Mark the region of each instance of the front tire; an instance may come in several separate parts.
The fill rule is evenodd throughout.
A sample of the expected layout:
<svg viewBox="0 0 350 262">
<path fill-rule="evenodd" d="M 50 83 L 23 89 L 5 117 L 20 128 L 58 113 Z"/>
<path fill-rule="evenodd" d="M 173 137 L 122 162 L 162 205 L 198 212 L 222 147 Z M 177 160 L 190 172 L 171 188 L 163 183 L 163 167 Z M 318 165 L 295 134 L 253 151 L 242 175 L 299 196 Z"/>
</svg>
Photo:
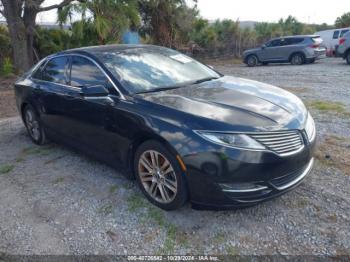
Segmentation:
<svg viewBox="0 0 350 262">
<path fill-rule="evenodd" d="M 188 196 L 186 182 L 183 175 L 183 172 L 176 157 L 163 145 L 159 141 L 150 140 L 140 145 L 135 154 L 134 163 L 134 168 L 136 179 L 143 193 L 150 202 L 159 207 L 165 210 L 174 210 L 183 206 L 187 200 Z"/>
<path fill-rule="evenodd" d="M 348 51 L 346 57 L 346 61 L 349 66 L 350 64 L 350 51 Z"/>
<path fill-rule="evenodd" d="M 257 66 L 258 62 L 258 59 L 256 55 L 250 55 L 249 57 L 248 55 L 246 62 L 247 60 L 247 64 L 249 67 L 253 67 Z"/>
<path fill-rule="evenodd" d="M 28 105 L 24 108 L 23 113 L 23 118 L 25 126 L 30 137 L 33 142 L 38 145 L 43 145 L 47 143 L 46 135 L 42 126 L 38 115 L 35 110 L 31 105 Z"/>
<path fill-rule="evenodd" d="M 299 53 L 292 55 L 291 60 L 290 60 L 292 65 L 301 65 L 305 63 L 305 59 L 303 55 Z"/>
</svg>

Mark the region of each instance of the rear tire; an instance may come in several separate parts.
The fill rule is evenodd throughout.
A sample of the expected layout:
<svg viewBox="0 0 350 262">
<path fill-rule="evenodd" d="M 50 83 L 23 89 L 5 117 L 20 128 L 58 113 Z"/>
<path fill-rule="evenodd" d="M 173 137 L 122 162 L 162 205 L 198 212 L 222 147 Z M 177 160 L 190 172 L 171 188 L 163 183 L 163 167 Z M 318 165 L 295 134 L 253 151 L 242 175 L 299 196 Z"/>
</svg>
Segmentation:
<svg viewBox="0 0 350 262">
<path fill-rule="evenodd" d="M 301 54 L 301 53 L 297 53 L 293 55 L 292 56 L 290 60 L 291 64 L 294 65 L 301 65 L 305 63 L 305 60 L 304 55 Z"/>
<path fill-rule="evenodd" d="M 167 210 L 174 210 L 183 206 L 186 202 L 188 198 L 188 194 L 186 182 L 181 168 L 176 156 L 169 151 L 166 147 L 159 142 L 154 140 L 149 140 L 140 145 L 135 154 L 134 161 L 134 170 L 137 181 L 142 192 L 150 202 L 162 209 Z"/>
<path fill-rule="evenodd" d="M 254 67 L 258 65 L 258 59 L 256 55 L 249 55 L 246 60 L 246 65 L 247 63 L 248 67 Z"/>
<path fill-rule="evenodd" d="M 46 135 L 41 123 L 39 116 L 35 110 L 31 105 L 27 105 L 23 110 L 23 120 L 28 133 L 31 139 L 35 144 L 39 145 L 43 145 L 47 143 L 48 141 L 46 137 Z"/>
</svg>

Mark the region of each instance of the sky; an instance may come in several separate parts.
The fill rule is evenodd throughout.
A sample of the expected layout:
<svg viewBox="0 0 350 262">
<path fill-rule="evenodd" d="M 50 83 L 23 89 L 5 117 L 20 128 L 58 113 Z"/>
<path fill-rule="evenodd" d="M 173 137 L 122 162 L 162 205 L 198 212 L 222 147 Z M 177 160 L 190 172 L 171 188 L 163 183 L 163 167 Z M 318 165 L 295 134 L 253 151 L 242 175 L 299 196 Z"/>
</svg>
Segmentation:
<svg viewBox="0 0 350 262">
<path fill-rule="evenodd" d="M 324 23 L 333 24 L 337 18 L 344 13 L 350 11 L 350 0 L 344 0 L 329 1 L 319 0 L 236 0 L 198 0 L 198 7 L 202 17 L 211 20 L 228 18 L 228 19 L 244 21 L 257 21 L 274 22 L 278 21 L 281 17 L 285 18 L 289 15 L 295 16 L 299 21 L 307 23 Z M 56 12 L 49 12 L 41 13 L 38 18 L 39 22 L 56 22 Z M 45 0 L 44 6 L 62 2 L 62 0 Z"/>
</svg>

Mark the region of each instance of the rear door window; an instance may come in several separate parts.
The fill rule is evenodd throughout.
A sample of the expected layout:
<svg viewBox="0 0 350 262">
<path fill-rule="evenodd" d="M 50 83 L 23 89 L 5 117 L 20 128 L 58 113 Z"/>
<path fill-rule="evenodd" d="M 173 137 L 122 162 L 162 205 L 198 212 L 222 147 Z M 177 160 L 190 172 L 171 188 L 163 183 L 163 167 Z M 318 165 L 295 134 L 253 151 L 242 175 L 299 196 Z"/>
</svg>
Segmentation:
<svg viewBox="0 0 350 262">
<path fill-rule="evenodd" d="M 346 30 L 342 30 L 340 36 L 341 37 L 342 37 L 348 32 L 350 31 L 347 29 Z"/>
<path fill-rule="evenodd" d="M 295 45 L 300 43 L 304 41 L 304 38 L 288 38 L 286 39 L 285 40 L 285 45 Z"/>
<path fill-rule="evenodd" d="M 68 57 L 66 56 L 62 56 L 60 57 L 54 58 L 50 60 L 49 61 L 46 65 L 46 66 L 42 73 L 41 79 L 47 81 L 62 84 L 67 84 L 67 76 L 66 72 L 67 72 L 68 61 Z"/>
<path fill-rule="evenodd" d="M 281 45 L 281 39 L 276 39 L 271 41 L 269 46 L 272 47 L 277 47 Z"/>
<path fill-rule="evenodd" d="M 337 29 L 335 32 L 334 30 L 333 39 L 338 39 L 339 35 L 339 31 Z"/>
<path fill-rule="evenodd" d="M 73 56 L 72 58 L 71 77 L 70 81 L 70 85 L 76 87 L 87 87 L 97 85 L 105 85 L 108 83 L 108 79 L 104 74 L 93 62 L 88 59 L 84 57 L 78 56 Z"/>
</svg>

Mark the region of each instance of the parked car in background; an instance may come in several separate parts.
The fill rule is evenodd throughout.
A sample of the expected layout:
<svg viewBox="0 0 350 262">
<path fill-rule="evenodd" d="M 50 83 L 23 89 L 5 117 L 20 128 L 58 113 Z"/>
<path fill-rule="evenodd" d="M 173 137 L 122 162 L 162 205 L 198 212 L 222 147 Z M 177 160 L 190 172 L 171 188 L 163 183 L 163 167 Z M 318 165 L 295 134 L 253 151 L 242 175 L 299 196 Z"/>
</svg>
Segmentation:
<svg viewBox="0 0 350 262">
<path fill-rule="evenodd" d="M 336 50 L 336 52 L 337 56 L 341 57 L 346 60 L 349 65 L 350 65 L 350 32 L 348 32 L 339 40 L 339 44 Z"/>
<path fill-rule="evenodd" d="M 315 35 L 301 35 L 299 36 L 289 36 L 285 37 L 275 38 L 269 41 L 260 47 L 258 48 L 247 50 L 243 53 L 243 59 L 244 63 L 251 67 L 260 64 L 266 65 L 269 63 L 285 63 L 289 62 L 294 65 L 301 65 L 305 63 L 313 63 L 318 58 L 326 55 L 326 49 L 323 47 L 321 45 L 323 41 L 319 36 Z"/>
<path fill-rule="evenodd" d="M 315 35 L 319 35 L 323 40 L 323 42 L 322 44 L 333 54 L 331 55 L 335 55 L 335 51 L 339 43 L 339 41 L 346 33 L 350 31 L 350 28 L 338 28 L 340 29 L 335 29 L 320 31 L 315 33 Z"/>
<path fill-rule="evenodd" d="M 119 168 L 123 168 L 130 177 L 136 179 L 142 191 L 149 201 L 161 208 L 168 210 L 179 208 L 188 200 L 195 205 L 217 208 L 248 206 L 276 197 L 293 189 L 299 185 L 312 168 L 316 134 L 314 121 L 304 104 L 298 97 L 282 89 L 266 84 L 223 75 L 189 57 L 168 48 L 144 45 L 109 45 L 83 48 L 65 51 L 47 57 L 15 83 L 15 90 L 18 109 L 32 141 L 37 144 L 43 144 L 49 139 L 66 144 Z"/>
</svg>

